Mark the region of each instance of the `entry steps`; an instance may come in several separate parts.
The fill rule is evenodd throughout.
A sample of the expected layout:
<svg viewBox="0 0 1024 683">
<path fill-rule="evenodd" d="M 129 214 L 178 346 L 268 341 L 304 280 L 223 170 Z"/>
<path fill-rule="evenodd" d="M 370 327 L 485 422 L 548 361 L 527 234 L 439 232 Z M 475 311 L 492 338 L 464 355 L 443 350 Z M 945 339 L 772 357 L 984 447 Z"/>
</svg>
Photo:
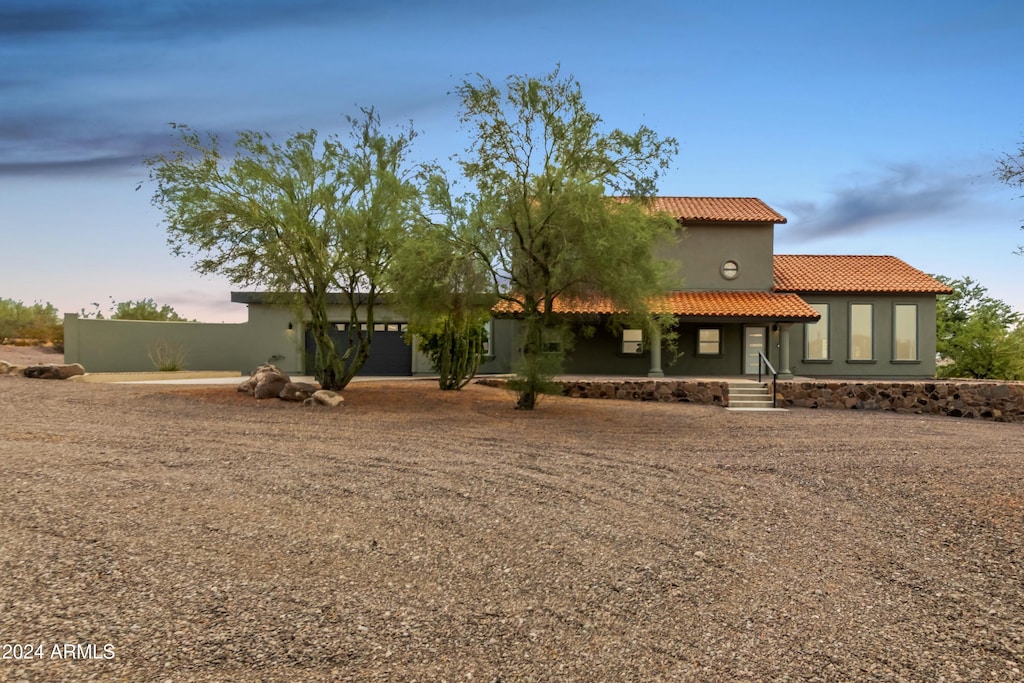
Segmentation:
<svg viewBox="0 0 1024 683">
<path fill-rule="evenodd" d="M 725 408 L 730 411 L 761 412 L 789 412 L 784 408 L 773 407 L 771 383 L 743 382 L 729 382 L 729 405 Z"/>
</svg>

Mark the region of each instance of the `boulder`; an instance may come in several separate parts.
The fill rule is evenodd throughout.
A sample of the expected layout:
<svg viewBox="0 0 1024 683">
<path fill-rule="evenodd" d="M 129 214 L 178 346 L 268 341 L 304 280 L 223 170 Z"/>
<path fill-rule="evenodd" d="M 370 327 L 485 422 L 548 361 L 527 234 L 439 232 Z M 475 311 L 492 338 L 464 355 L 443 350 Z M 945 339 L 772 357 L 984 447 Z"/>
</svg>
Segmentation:
<svg viewBox="0 0 1024 683">
<path fill-rule="evenodd" d="M 336 392 L 322 389 L 313 393 L 311 397 L 312 401 L 316 404 L 331 407 L 339 407 L 343 406 L 344 398 Z"/>
<path fill-rule="evenodd" d="M 320 385 L 316 383 L 300 382 L 287 382 L 279 394 L 279 398 L 283 400 L 300 402 L 312 397 L 314 393 L 321 389 Z"/>
<path fill-rule="evenodd" d="M 290 380 L 288 374 L 271 364 L 263 364 L 253 370 L 248 380 L 242 382 L 238 387 L 238 391 L 249 393 L 257 398 L 268 398 L 277 397 L 283 388 Z"/>
<path fill-rule="evenodd" d="M 16 365 L 5 361 L 0 361 L 0 376 L 7 375 L 23 376 L 24 372 L 25 366 Z"/>
<path fill-rule="evenodd" d="M 260 377 L 254 388 L 253 393 L 256 399 L 260 399 L 275 398 L 279 397 L 285 386 L 290 383 L 290 378 L 286 375 L 281 375 L 270 373 L 266 373 Z"/>
<path fill-rule="evenodd" d="M 23 374 L 26 378 L 47 379 L 56 379 L 63 380 L 71 377 L 85 374 L 84 367 L 77 363 L 72 364 L 60 365 L 56 364 L 29 366 L 25 368 Z"/>
</svg>

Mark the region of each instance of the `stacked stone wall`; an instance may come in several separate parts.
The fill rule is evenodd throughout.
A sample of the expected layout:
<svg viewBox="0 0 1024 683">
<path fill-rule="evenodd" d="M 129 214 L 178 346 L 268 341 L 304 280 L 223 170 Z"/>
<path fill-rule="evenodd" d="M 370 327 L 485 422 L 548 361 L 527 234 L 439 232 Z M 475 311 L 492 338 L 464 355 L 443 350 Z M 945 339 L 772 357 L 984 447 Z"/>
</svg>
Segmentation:
<svg viewBox="0 0 1024 683">
<path fill-rule="evenodd" d="M 778 407 L 879 410 L 907 413 L 986 419 L 1008 422 L 1024 422 L 1024 383 L 992 381 L 906 381 L 902 382 L 831 380 L 780 380 L 777 385 L 776 401 Z M 634 379 L 562 380 L 562 394 L 568 397 L 691 403 L 728 406 L 728 383 L 724 381 L 664 378 L 646 380 Z M 505 386 L 505 379 L 483 378 L 477 382 L 494 386 Z"/>
<path fill-rule="evenodd" d="M 659 379 L 655 380 L 573 381 L 562 381 L 564 395 L 576 398 L 594 398 L 670 402 L 683 402 L 724 406 L 727 402 L 728 387 L 725 381 L 706 381 Z"/>
<path fill-rule="evenodd" d="M 905 413 L 942 415 L 953 417 L 980 418 L 1011 422 L 1024 421 L 1024 383 L 1015 382 L 955 381 L 895 382 L 815 381 L 778 381 L 776 399 L 780 407 L 883 410 Z"/>
<path fill-rule="evenodd" d="M 776 399 L 778 407 L 879 410 L 907 413 L 941 415 L 953 417 L 978 418 L 1012 422 L 1024 420 L 1024 383 L 996 382 L 863 382 L 846 381 L 778 381 Z M 692 403 L 727 406 L 729 402 L 728 384 L 724 381 L 666 379 L 651 380 L 568 380 L 562 382 L 563 394 L 569 397 Z"/>
</svg>

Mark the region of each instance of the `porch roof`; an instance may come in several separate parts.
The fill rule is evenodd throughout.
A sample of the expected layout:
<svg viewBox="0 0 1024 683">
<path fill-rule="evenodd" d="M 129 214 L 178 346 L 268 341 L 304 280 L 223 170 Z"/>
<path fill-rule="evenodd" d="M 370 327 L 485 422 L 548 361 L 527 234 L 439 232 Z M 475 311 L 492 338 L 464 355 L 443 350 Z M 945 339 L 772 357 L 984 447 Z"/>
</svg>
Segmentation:
<svg viewBox="0 0 1024 683">
<path fill-rule="evenodd" d="M 652 298 L 647 302 L 652 313 L 666 313 L 685 318 L 814 322 L 820 315 L 797 294 L 759 291 L 680 291 L 676 290 Z M 559 297 L 554 300 L 553 312 L 562 315 L 606 315 L 626 313 L 625 309 L 604 297 L 579 298 L 569 297 Z M 521 313 L 521 307 L 513 302 L 501 301 L 491 310 L 497 315 L 513 316 Z"/>
</svg>

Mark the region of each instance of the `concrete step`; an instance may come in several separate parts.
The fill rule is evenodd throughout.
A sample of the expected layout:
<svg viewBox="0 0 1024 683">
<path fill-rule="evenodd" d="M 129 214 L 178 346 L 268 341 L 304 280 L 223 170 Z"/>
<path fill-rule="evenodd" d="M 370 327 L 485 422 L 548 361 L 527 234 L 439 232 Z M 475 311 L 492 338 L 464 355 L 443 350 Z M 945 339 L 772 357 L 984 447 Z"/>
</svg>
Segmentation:
<svg viewBox="0 0 1024 683">
<path fill-rule="evenodd" d="M 726 410 L 734 411 L 767 412 L 771 411 L 782 412 L 788 412 L 783 408 L 773 407 L 772 402 L 771 388 L 768 384 L 744 383 L 729 384 L 729 403 Z"/>
</svg>

